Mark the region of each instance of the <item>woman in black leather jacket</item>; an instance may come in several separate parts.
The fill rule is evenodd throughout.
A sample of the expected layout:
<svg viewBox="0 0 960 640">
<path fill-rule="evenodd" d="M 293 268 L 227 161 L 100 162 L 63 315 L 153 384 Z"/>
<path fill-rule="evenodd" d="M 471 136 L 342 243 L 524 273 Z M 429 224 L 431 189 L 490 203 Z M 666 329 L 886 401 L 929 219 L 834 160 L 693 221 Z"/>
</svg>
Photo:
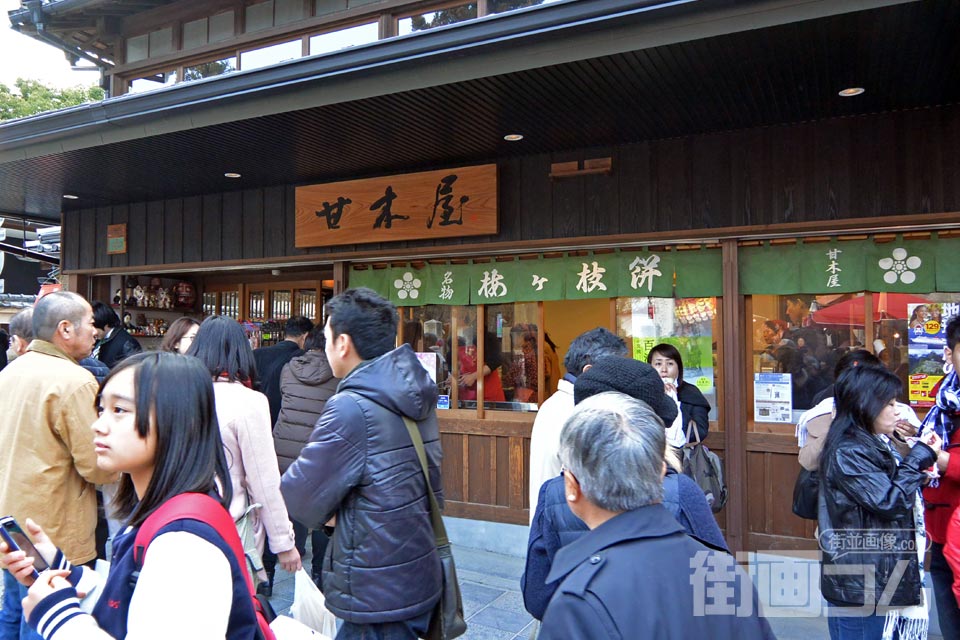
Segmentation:
<svg viewBox="0 0 960 640">
<path fill-rule="evenodd" d="M 818 509 L 820 545 L 823 550 L 821 592 L 831 606 L 829 622 L 830 638 L 882 638 L 886 621 L 903 637 L 926 637 L 926 605 L 921 594 L 920 554 L 924 548 L 922 527 L 917 528 L 917 510 L 923 511 L 918 492 L 925 480 L 924 470 L 934 464 L 941 445 L 935 436 L 918 441 L 904 458 L 899 460 L 887 441 L 898 421 L 895 402 L 902 386 L 898 378 L 884 369 L 860 365 L 843 373 L 835 386 L 836 415 L 828 433 L 820 461 L 821 480 Z"/>
</svg>

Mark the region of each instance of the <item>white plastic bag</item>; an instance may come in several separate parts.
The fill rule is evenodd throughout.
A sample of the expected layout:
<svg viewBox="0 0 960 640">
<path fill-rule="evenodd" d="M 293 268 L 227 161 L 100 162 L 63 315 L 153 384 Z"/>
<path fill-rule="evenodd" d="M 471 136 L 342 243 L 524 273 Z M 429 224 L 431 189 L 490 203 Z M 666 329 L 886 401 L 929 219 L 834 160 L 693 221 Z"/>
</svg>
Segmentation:
<svg viewBox="0 0 960 640">
<path fill-rule="evenodd" d="M 279 615 L 269 625 L 278 640 L 332 640 L 332 636 L 326 636 L 287 616 Z"/>
<path fill-rule="evenodd" d="M 336 636 L 336 617 L 325 607 L 325 599 L 322 593 L 316 586 L 304 568 L 302 568 L 295 573 L 295 585 L 294 600 L 290 610 L 291 616 L 296 620 L 326 636 L 332 638 Z"/>
</svg>

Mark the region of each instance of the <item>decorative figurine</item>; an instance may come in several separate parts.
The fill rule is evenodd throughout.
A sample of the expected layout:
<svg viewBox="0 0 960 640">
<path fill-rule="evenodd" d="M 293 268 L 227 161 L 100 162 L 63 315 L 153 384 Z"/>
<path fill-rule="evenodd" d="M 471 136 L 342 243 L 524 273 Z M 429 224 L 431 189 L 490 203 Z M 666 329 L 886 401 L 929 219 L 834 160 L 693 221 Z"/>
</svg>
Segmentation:
<svg viewBox="0 0 960 640">
<path fill-rule="evenodd" d="M 141 307 L 145 307 L 145 301 L 146 293 L 141 285 L 136 285 L 133 290 L 133 295 L 135 299 L 136 306 Z"/>
<path fill-rule="evenodd" d="M 121 289 L 117 289 L 113 298 L 113 302 L 116 306 L 117 305 L 121 304 L 122 300 L 122 291 Z"/>
<path fill-rule="evenodd" d="M 157 304 L 158 308 L 163 309 L 170 309 L 172 306 L 172 301 L 169 293 L 167 289 L 163 287 L 159 287 L 157 290 Z"/>
<path fill-rule="evenodd" d="M 129 332 L 133 332 L 137 330 L 137 328 L 132 322 L 132 315 L 129 311 L 125 311 L 123 315 L 123 325 L 125 329 Z"/>
</svg>

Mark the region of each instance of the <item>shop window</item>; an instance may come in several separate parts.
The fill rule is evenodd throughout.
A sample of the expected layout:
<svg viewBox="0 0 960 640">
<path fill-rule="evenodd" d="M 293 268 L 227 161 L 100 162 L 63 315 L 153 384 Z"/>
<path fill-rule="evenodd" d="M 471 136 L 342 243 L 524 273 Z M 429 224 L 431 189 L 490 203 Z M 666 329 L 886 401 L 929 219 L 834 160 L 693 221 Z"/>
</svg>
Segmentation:
<svg viewBox="0 0 960 640">
<path fill-rule="evenodd" d="M 177 70 L 173 70 L 153 74 L 139 78 L 130 81 L 128 87 L 128 93 L 139 93 L 173 85 L 177 82 L 178 76 Z"/>
<path fill-rule="evenodd" d="M 368 23 L 310 37 L 310 55 L 314 55 L 331 52 L 357 45 L 376 41 L 378 37 L 378 23 Z"/>
<path fill-rule="evenodd" d="M 791 433 L 801 414 L 831 392 L 837 361 L 851 349 L 863 348 L 878 356 L 882 363 L 901 380 L 902 390 L 898 399 L 921 411 L 933 403 L 931 393 L 943 375 L 943 331 L 948 319 L 958 311 L 957 294 L 857 293 L 836 295 L 755 295 L 747 300 L 752 315 L 753 335 L 751 386 L 748 391 L 755 431 Z"/>
<path fill-rule="evenodd" d="M 274 4 L 273 0 L 250 5 L 246 7 L 245 14 L 245 30 L 247 33 L 269 28 L 273 26 L 274 10 Z"/>
<path fill-rule="evenodd" d="M 488 13 L 495 14 L 543 4 L 548 4 L 559 0 L 489 0 L 488 5 Z"/>
<path fill-rule="evenodd" d="M 616 320 L 617 334 L 625 340 L 631 357 L 646 362 L 650 349 L 660 343 L 672 344 L 679 351 L 683 367 L 682 380 L 697 387 L 710 404 L 709 419 L 716 422 L 718 414 L 718 373 L 717 346 L 720 333 L 719 308 L 719 299 L 714 297 L 694 298 L 680 298 L 632 297 L 616 299 Z"/>
<path fill-rule="evenodd" d="M 210 43 L 223 41 L 232 38 L 235 34 L 235 20 L 233 11 L 225 11 L 209 17 L 209 24 L 208 39 Z"/>
<path fill-rule="evenodd" d="M 182 41 L 184 50 L 202 46 L 208 43 L 208 17 L 183 23 Z"/>
<path fill-rule="evenodd" d="M 405 307 L 400 309 L 401 322 L 399 329 L 401 343 L 409 344 L 418 355 L 420 361 L 438 387 L 439 397 L 438 408 L 445 409 L 456 407 L 457 385 L 453 384 L 452 369 L 451 337 L 454 330 L 454 322 L 461 323 L 464 319 L 463 308 L 437 305 L 428 305 L 420 307 Z"/>
<path fill-rule="evenodd" d="M 240 59 L 241 69 L 247 70 L 265 67 L 285 61 L 301 57 L 302 51 L 302 41 L 298 39 L 257 49 L 242 52 Z"/>
<path fill-rule="evenodd" d="M 459 5 L 422 13 L 398 19 L 398 35 L 405 35 L 416 32 L 453 24 L 472 19 L 478 16 L 476 2 Z"/>
<path fill-rule="evenodd" d="M 237 68 L 235 56 L 218 60 L 215 60 L 184 67 L 183 81 L 191 81 L 209 77 L 214 77 L 235 71 Z"/>
</svg>

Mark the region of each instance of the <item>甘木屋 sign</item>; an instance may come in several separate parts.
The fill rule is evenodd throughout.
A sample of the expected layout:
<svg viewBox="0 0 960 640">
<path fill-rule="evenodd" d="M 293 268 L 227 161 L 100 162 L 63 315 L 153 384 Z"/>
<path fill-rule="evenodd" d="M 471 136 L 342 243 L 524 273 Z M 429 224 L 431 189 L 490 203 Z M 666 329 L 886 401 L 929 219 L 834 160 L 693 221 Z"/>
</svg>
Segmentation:
<svg viewBox="0 0 960 640">
<path fill-rule="evenodd" d="M 298 248 L 493 234 L 498 232 L 497 197 L 497 168 L 495 164 L 476 166 L 298 187 L 296 191 L 296 211 L 295 244 Z"/>
</svg>

